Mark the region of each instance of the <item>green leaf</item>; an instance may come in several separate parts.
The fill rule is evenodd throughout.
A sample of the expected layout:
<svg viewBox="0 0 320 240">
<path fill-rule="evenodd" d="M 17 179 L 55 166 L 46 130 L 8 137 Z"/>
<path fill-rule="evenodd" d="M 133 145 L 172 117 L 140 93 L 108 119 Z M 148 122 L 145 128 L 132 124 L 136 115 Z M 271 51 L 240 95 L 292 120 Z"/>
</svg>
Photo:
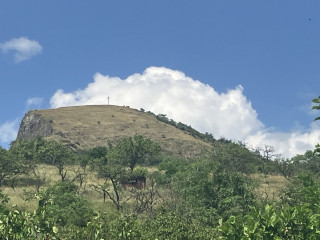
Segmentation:
<svg viewBox="0 0 320 240">
<path fill-rule="evenodd" d="M 320 95 L 318 98 L 312 99 L 312 102 L 316 103 L 320 103 Z"/>
<path fill-rule="evenodd" d="M 54 227 L 52 227 L 53 232 L 56 234 L 58 233 L 58 229 L 55 225 Z"/>
</svg>

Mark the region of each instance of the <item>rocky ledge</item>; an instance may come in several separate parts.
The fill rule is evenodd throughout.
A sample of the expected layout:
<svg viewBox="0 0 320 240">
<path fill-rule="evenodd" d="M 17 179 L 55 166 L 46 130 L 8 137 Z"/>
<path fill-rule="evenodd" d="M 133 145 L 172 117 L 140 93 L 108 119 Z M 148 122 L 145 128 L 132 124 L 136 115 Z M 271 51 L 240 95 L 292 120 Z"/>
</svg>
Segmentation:
<svg viewBox="0 0 320 240">
<path fill-rule="evenodd" d="M 47 137 L 53 134 L 52 120 L 47 120 L 43 118 L 40 114 L 37 114 L 37 110 L 32 110 L 27 113 L 22 120 L 18 133 L 17 138 L 20 139 L 28 140 L 33 139 L 38 136 L 43 137 Z"/>
</svg>

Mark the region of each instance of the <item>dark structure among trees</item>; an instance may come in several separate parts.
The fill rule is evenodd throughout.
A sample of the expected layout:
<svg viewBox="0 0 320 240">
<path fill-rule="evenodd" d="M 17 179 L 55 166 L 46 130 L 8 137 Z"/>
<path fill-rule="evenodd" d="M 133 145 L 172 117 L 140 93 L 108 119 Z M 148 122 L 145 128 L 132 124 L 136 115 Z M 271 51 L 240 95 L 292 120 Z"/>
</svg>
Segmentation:
<svg viewBox="0 0 320 240">
<path fill-rule="evenodd" d="M 122 186 L 126 189 L 134 188 L 139 189 L 145 189 L 146 187 L 146 177 L 144 176 L 136 176 L 131 178 L 127 181 L 122 183 Z"/>
</svg>

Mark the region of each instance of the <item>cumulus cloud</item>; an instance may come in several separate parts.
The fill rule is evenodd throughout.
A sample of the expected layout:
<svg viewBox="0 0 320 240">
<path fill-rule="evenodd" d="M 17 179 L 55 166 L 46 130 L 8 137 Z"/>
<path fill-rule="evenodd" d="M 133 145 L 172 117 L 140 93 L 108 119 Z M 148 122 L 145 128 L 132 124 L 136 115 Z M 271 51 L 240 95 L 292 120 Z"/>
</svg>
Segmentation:
<svg viewBox="0 0 320 240">
<path fill-rule="evenodd" d="M 4 53 L 6 53 L 12 51 L 14 52 L 14 58 L 16 63 L 18 63 L 29 59 L 34 56 L 38 54 L 42 51 L 42 47 L 37 41 L 28 39 L 27 37 L 21 37 L 19 38 L 14 38 L 6 42 L 2 43 L 0 43 L 0 50 Z"/>
<path fill-rule="evenodd" d="M 267 145 L 275 147 L 275 151 L 280 154 L 284 157 L 291 157 L 297 154 L 303 154 L 307 150 L 313 150 L 316 144 L 320 142 L 320 127 L 317 123 L 312 123 L 309 129 L 305 130 L 304 132 L 295 130 L 290 132 L 277 132 L 269 131 L 266 129 L 259 131 L 251 136 L 246 137 L 246 142 L 251 146 L 255 148 Z"/>
<path fill-rule="evenodd" d="M 218 93 L 214 88 L 199 81 L 186 76 L 183 72 L 162 67 L 149 67 L 141 74 L 134 74 L 124 79 L 117 77 L 112 77 L 98 73 L 94 75 L 94 81 L 88 84 L 87 88 L 71 92 L 65 93 L 62 89 L 58 90 L 52 97 L 50 101 L 51 107 L 55 108 L 64 106 L 106 104 L 110 96 L 110 104 L 117 105 L 126 105 L 138 109 L 143 108 L 157 114 L 162 113 L 173 119 L 190 125 L 199 131 L 212 133 L 217 138 L 224 137 L 230 139 L 245 141 L 254 146 L 269 144 L 273 146 L 281 153 L 285 154 L 286 156 L 293 155 L 311 146 L 312 149 L 320 135 L 320 131 L 318 127 L 314 126 L 309 133 L 273 133 L 268 130 L 258 118 L 258 114 L 252 107 L 251 102 L 243 95 L 243 86 L 238 86 L 223 93 Z"/>
<path fill-rule="evenodd" d="M 43 98 L 35 97 L 33 98 L 31 98 L 27 99 L 26 106 L 27 104 L 27 107 L 35 106 L 38 107 L 42 104 L 43 100 Z"/>
<path fill-rule="evenodd" d="M 8 121 L 0 125 L 0 141 L 1 145 L 5 145 L 6 148 L 10 142 L 16 139 L 17 134 L 18 130 L 18 120 L 13 120 L 15 121 Z"/>
<path fill-rule="evenodd" d="M 181 72 L 162 67 L 151 67 L 146 69 L 143 74 L 134 74 L 123 80 L 117 77 L 113 77 L 105 76 L 99 73 L 94 75 L 94 82 L 90 83 L 86 89 L 68 93 L 66 93 L 62 90 L 58 90 L 51 99 L 51 106 L 55 108 L 63 106 L 78 105 L 106 104 L 108 95 L 110 98 L 110 104 L 119 105 L 126 105 L 136 108 L 143 108 L 151 111 L 157 114 L 162 113 L 166 114 L 169 118 L 189 124 L 203 132 L 213 132 L 215 136 L 222 136 L 230 138 L 242 138 L 258 130 L 263 126 L 261 122 L 257 120 L 257 115 L 251 104 L 243 94 L 243 88 L 239 86 L 225 93 L 219 94 L 211 87 L 187 76 Z"/>
</svg>

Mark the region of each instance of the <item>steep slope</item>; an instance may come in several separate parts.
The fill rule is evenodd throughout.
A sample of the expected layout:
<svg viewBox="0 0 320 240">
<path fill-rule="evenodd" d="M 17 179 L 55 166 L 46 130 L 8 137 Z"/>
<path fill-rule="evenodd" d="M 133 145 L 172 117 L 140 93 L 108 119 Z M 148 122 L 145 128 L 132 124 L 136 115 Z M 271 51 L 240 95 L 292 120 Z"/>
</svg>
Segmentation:
<svg viewBox="0 0 320 240">
<path fill-rule="evenodd" d="M 185 157 L 193 157 L 210 151 L 211 145 L 184 132 L 170 125 L 157 120 L 154 114 L 148 113 L 125 107 L 106 105 L 97 105 L 93 106 L 85 106 L 67 107 L 55 109 L 29 111 L 22 120 L 18 134 L 18 139 L 32 139 L 38 136 L 44 137 L 46 139 L 51 139 L 65 143 L 75 149 L 85 149 L 97 146 L 105 146 L 109 143 L 113 144 L 126 137 L 133 136 L 136 134 L 144 136 L 160 144 L 163 150 L 168 153 Z"/>
</svg>

